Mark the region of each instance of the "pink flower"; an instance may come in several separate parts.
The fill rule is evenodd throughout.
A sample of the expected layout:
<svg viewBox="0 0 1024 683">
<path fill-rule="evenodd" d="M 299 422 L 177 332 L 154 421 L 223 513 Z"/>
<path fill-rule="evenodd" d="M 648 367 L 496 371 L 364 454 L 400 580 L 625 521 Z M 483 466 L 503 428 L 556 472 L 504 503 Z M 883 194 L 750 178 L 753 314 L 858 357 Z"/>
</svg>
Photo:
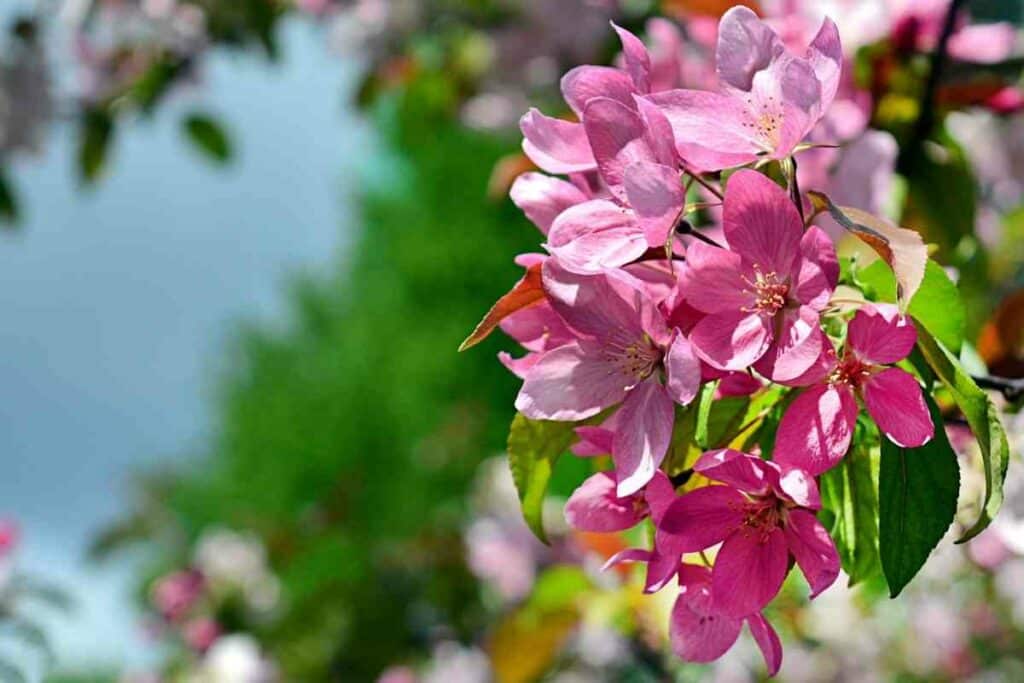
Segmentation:
<svg viewBox="0 0 1024 683">
<path fill-rule="evenodd" d="M 905 447 L 919 447 L 932 439 L 934 427 L 919 384 L 913 376 L 898 367 L 886 367 L 903 359 L 910 353 L 916 341 L 916 328 L 894 305 L 870 304 L 860 309 L 849 324 L 845 353 L 839 360 L 829 345 L 823 353 L 819 363 L 807 378 L 823 378 L 798 396 L 788 408 L 779 426 L 773 459 L 782 466 L 800 468 L 815 476 L 836 465 L 849 448 L 858 412 L 857 395 L 863 400 L 868 412 L 885 435 L 896 444 Z"/>
<path fill-rule="evenodd" d="M 11 555 L 16 547 L 20 536 L 19 529 L 16 523 L 11 520 L 5 519 L 0 521 L 0 559 L 5 558 Z"/>
<path fill-rule="evenodd" d="M 619 496 L 625 496 L 640 490 L 653 476 L 668 448 L 674 422 L 674 401 L 687 404 L 695 397 L 700 381 L 700 366 L 685 336 L 670 331 L 658 307 L 630 284 L 611 275 L 581 276 L 567 271 L 551 258 L 543 266 L 544 288 L 551 305 L 576 334 L 575 341 L 545 352 L 527 372 L 515 408 L 531 419 L 574 421 L 586 419 L 621 403 L 611 452 L 616 465 Z"/>
<path fill-rule="evenodd" d="M 713 572 L 705 567 L 683 563 L 679 568 L 680 593 L 674 605 L 670 620 L 670 640 L 674 653 L 685 661 L 704 663 L 714 661 L 726 653 L 737 640 L 743 623 L 746 622 L 765 660 L 769 676 L 773 676 L 780 670 L 782 659 L 782 644 L 775 630 L 759 611 L 740 618 L 728 615 L 715 608 L 712 594 Z"/>
<path fill-rule="evenodd" d="M 934 49 L 938 41 L 949 6 L 948 0 L 900 0 L 893 3 L 896 11 L 892 19 L 891 40 L 898 49 L 910 51 L 929 52 Z M 982 63 L 995 63 L 1010 58 L 1016 46 L 1016 30 L 1010 22 L 968 25 L 967 19 L 962 12 L 947 47 L 950 56 L 956 59 Z"/>
<path fill-rule="evenodd" d="M 570 526 L 581 531 L 602 533 L 628 530 L 647 517 L 653 515 L 656 519 L 674 497 L 674 490 L 667 476 L 658 470 L 644 489 L 623 497 L 617 496 L 615 475 L 604 471 L 593 475 L 583 482 L 570 497 L 565 506 L 565 517 Z"/>
<path fill-rule="evenodd" d="M 498 359 L 517 377 L 524 379 L 528 371 L 539 359 L 544 352 L 573 341 L 576 337 L 547 301 L 541 302 L 517 311 L 504 319 L 500 324 L 501 329 L 529 352 L 523 357 L 515 358 L 506 352 L 499 352 Z"/>
<path fill-rule="evenodd" d="M 742 618 L 760 611 L 778 592 L 789 569 L 789 558 L 793 557 L 810 584 L 812 598 L 831 585 L 839 574 L 839 558 L 832 540 L 813 512 L 821 507 L 817 486 L 809 474 L 794 469 L 783 472 L 778 465 L 741 452 L 727 449 L 705 453 L 694 466 L 694 471 L 723 484 L 699 488 L 678 498 L 670 504 L 657 528 L 656 552 L 678 559 L 680 554 L 700 551 L 720 543 L 711 578 L 712 608 L 726 615 Z"/>
<path fill-rule="evenodd" d="M 716 64 L 721 89 L 719 93 L 679 89 L 652 95 L 648 98 L 662 108 L 672 126 L 680 155 L 697 169 L 716 170 L 746 164 L 761 158 L 778 159 L 788 157 L 826 112 L 837 91 L 841 74 L 842 54 L 838 31 L 831 21 L 826 18 L 803 58 L 787 52 L 779 36 L 748 7 L 734 7 L 723 15 L 719 25 Z"/>
<path fill-rule="evenodd" d="M 185 624 L 182 630 L 182 636 L 187 645 L 195 651 L 202 653 L 209 649 L 222 634 L 221 628 L 216 621 L 208 617 L 199 617 Z"/>
<path fill-rule="evenodd" d="M 169 621 L 176 621 L 183 617 L 200 598 L 204 590 L 205 582 L 202 574 L 195 570 L 183 570 L 166 575 L 156 581 L 151 592 L 151 601 L 160 613 Z"/>
<path fill-rule="evenodd" d="M 758 371 L 776 381 L 792 380 L 806 371 L 820 355 L 824 336 L 819 327 L 820 311 L 826 307 L 838 278 L 838 264 L 832 243 L 822 230 L 813 227 L 803 232 L 800 217 L 784 191 L 768 178 L 752 170 L 739 170 L 729 180 L 725 194 L 723 224 L 729 250 L 696 242 L 687 248 L 687 268 L 683 271 L 680 288 L 690 306 L 706 314 L 693 328 L 689 337 L 698 356 L 720 370 L 742 370 L 753 365 Z"/>
</svg>

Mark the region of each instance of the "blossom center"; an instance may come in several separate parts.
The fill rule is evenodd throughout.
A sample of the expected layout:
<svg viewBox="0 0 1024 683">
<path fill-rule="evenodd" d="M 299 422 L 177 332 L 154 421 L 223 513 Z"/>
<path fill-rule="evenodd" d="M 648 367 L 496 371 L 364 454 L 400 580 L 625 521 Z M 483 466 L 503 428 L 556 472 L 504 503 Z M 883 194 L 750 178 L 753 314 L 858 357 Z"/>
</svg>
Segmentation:
<svg viewBox="0 0 1024 683">
<path fill-rule="evenodd" d="M 611 360 L 615 363 L 622 373 L 632 379 L 642 381 L 652 374 L 662 359 L 662 351 L 645 335 L 640 339 L 635 339 L 619 343 L 610 342 L 607 349 Z"/>
<path fill-rule="evenodd" d="M 779 146 L 781 134 L 782 120 L 782 112 L 776 105 L 774 96 L 769 96 L 755 106 L 753 97 L 747 98 L 749 116 L 742 124 L 754 138 L 757 144 L 767 152 L 772 152 Z"/>
<path fill-rule="evenodd" d="M 756 535 L 762 543 L 777 529 L 782 526 L 783 506 L 779 500 L 773 497 L 753 501 L 747 505 L 744 511 L 743 528 L 748 534 Z"/>
<path fill-rule="evenodd" d="M 871 376 L 871 366 L 865 363 L 852 355 L 847 355 L 837 366 L 830 376 L 828 381 L 833 384 L 844 384 L 855 389 L 861 386 Z"/>
<path fill-rule="evenodd" d="M 756 312 L 768 316 L 773 316 L 786 305 L 790 285 L 774 271 L 765 272 L 755 265 L 753 279 L 744 276 L 743 280 L 749 286 L 745 290 L 753 295 L 753 301 L 751 306 L 742 308 L 745 312 Z"/>
</svg>

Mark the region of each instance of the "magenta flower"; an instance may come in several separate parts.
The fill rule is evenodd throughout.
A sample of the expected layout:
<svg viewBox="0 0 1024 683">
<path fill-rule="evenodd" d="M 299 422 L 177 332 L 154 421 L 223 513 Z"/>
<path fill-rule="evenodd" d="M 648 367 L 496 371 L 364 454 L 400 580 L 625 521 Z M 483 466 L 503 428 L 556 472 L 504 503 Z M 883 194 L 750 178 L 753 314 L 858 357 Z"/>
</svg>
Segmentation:
<svg viewBox="0 0 1024 683">
<path fill-rule="evenodd" d="M 196 570 L 181 570 L 164 576 L 156 581 L 151 592 L 151 601 L 164 618 L 170 621 L 177 621 L 183 617 L 201 597 L 205 589 L 205 580 L 202 574 Z"/>
<path fill-rule="evenodd" d="M 840 79 L 842 56 L 839 34 L 833 22 L 826 18 L 803 58 L 787 52 L 779 36 L 750 9 L 740 6 L 731 9 L 723 15 L 719 25 L 716 65 L 721 89 L 719 93 L 684 89 L 667 91 L 649 96 L 666 114 L 674 131 L 679 153 L 690 165 L 703 170 L 717 170 L 746 164 L 761 158 L 778 159 L 788 157 L 822 117 L 834 98 Z"/>
<path fill-rule="evenodd" d="M 778 592 L 789 569 L 789 559 L 793 557 L 810 585 L 812 598 L 831 585 L 838 575 L 840 564 L 834 544 L 814 513 L 821 505 L 817 487 L 810 475 L 796 469 L 783 472 L 777 464 L 734 450 L 726 449 L 705 453 L 694 466 L 694 470 L 710 479 L 724 484 L 699 488 L 678 498 L 670 504 L 657 528 L 656 552 L 677 558 L 683 553 L 697 552 L 721 543 L 712 571 L 711 584 L 712 608 L 739 619 L 759 612 Z"/>
<path fill-rule="evenodd" d="M 551 305 L 576 334 L 575 341 L 545 352 L 527 373 L 515 407 L 529 418 L 568 421 L 583 420 L 621 403 L 611 452 L 616 466 L 619 495 L 625 496 L 640 490 L 653 476 L 668 448 L 674 422 L 674 401 L 686 405 L 696 396 L 700 381 L 700 365 L 684 335 L 670 331 L 656 305 L 641 291 L 610 275 L 582 276 L 567 271 L 551 258 L 543 266 L 544 288 Z"/>
<path fill-rule="evenodd" d="M 680 562 L 677 556 L 669 569 L 670 578 L 678 578 L 680 592 L 674 604 L 670 619 L 669 632 L 672 649 L 682 660 L 698 663 L 708 663 L 724 655 L 735 643 L 738 638 L 744 622 L 746 622 L 765 660 L 769 676 L 775 676 L 782 664 L 782 644 L 775 630 L 759 611 L 742 617 L 729 616 L 714 605 L 712 589 L 713 572 L 705 567 Z M 618 553 L 605 563 L 603 570 L 621 563 L 644 562 L 648 564 L 647 593 L 659 589 L 668 582 L 663 582 L 652 590 L 651 577 L 658 559 L 657 554 L 641 549 L 628 549 Z"/>
<path fill-rule="evenodd" d="M 826 307 L 838 278 L 838 264 L 832 243 L 822 230 L 813 227 L 803 232 L 801 218 L 784 191 L 768 178 L 752 170 L 739 170 L 728 181 L 724 202 L 723 227 L 729 250 L 696 242 L 688 247 L 686 255 L 688 267 L 683 271 L 680 288 L 690 306 L 706 314 L 690 331 L 690 340 L 699 357 L 720 370 L 742 370 L 753 365 L 760 373 L 776 381 L 789 381 L 803 374 L 821 354 L 824 336 L 819 327 L 820 311 Z"/>
<path fill-rule="evenodd" d="M 913 376 L 898 367 L 886 367 L 903 359 L 910 353 L 916 341 L 916 328 L 895 306 L 884 304 L 869 304 L 859 310 L 849 324 L 845 353 L 839 360 L 830 345 L 823 353 L 819 363 L 807 379 L 822 378 L 795 399 L 781 420 L 775 446 L 775 461 L 784 466 L 800 468 L 815 476 L 835 466 L 848 450 L 858 414 L 857 395 L 861 398 L 868 412 L 885 435 L 896 444 L 905 447 L 919 447 L 932 439 L 934 427 L 919 384 Z"/>
<path fill-rule="evenodd" d="M 641 491 L 622 497 L 618 496 L 615 476 L 609 472 L 599 472 L 586 479 L 571 495 L 565 506 L 565 517 L 570 526 L 580 531 L 601 533 L 621 531 L 631 528 L 647 517 L 653 515 L 656 520 L 675 496 L 673 488 L 667 476 L 659 470 Z"/>
</svg>

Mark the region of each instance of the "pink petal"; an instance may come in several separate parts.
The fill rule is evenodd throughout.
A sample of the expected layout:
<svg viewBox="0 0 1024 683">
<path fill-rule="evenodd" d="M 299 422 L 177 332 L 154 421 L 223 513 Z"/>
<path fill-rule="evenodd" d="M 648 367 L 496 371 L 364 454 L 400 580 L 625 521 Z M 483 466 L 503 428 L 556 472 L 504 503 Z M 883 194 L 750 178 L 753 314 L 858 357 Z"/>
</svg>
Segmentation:
<svg viewBox="0 0 1024 683">
<path fill-rule="evenodd" d="M 636 214 L 638 224 L 642 228 L 646 241 L 646 246 L 654 248 L 664 248 L 674 230 L 685 203 L 685 195 L 680 179 L 679 171 L 670 167 L 648 162 L 636 162 L 625 168 L 623 180 L 627 199 Z"/>
<path fill-rule="evenodd" d="M 957 59 L 982 63 L 996 63 L 1007 59 L 1014 53 L 1018 33 L 1009 21 L 990 24 L 981 24 L 962 27 L 951 36 L 948 47 L 949 54 Z"/>
<path fill-rule="evenodd" d="M 627 106 L 633 106 L 634 86 L 629 76 L 621 70 L 610 67 L 584 65 L 570 70 L 561 78 L 561 89 L 564 98 L 578 118 L 582 116 L 588 102 L 597 97 L 607 97 L 620 102 Z"/>
<path fill-rule="evenodd" d="M 820 494 L 815 479 L 808 473 L 799 469 L 788 469 L 779 476 L 778 491 L 782 497 L 787 498 L 801 507 L 817 510 L 821 508 Z"/>
<path fill-rule="evenodd" d="M 711 591 L 705 583 L 692 583 L 683 585 L 673 608 L 670 620 L 670 639 L 673 652 L 684 661 L 703 663 L 714 661 L 727 652 L 738 638 L 742 624 L 742 620 L 720 614 L 712 608 Z"/>
<path fill-rule="evenodd" d="M 679 161 L 672 126 L 662 109 L 644 97 L 634 96 L 634 101 L 645 127 L 645 138 L 657 163 L 674 168 L 679 165 Z"/>
<path fill-rule="evenodd" d="M 716 313 L 706 316 L 699 321 L 690 333 L 690 341 L 699 356 L 714 367 L 723 370 L 743 370 L 749 367 L 767 351 L 771 343 L 770 321 L 755 313 L 735 312 Z"/>
<path fill-rule="evenodd" d="M 776 334 L 770 347 L 755 366 L 757 371 L 776 382 L 788 383 L 802 376 L 818 362 L 828 339 L 821 329 L 819 312 L 808 306 L 802 305 L 795 309 L 785 309 L 781 316 L 776 316 L 777 321 L 781 318 Z"/>
<path fill-rule="evenodd" d="M 620 27 L 613 22 L 612 25 L 621 40 L 626 70 L 630 76 L 637 92 L 646 93 L 650 91 L 650 74 L 651 68 L 650 57 L 647 50 L 642 41 L 629 31 Z"/>
<path fill-rule="evenodd" d="M 785 468 L 795 468 L 804 470 L 814 477 L 837 465 L 849 448 L 858 410 L 856 401 L 851 390 L 845 386 L 834 386 L 830 384 L 821 384 L 812 387 L 800 394 L 787 409 L 779 426 L 772 460 Z"/>
<path fill-rule="evenodd" d="M 728 372 L 720 381 L 715 393 L 715 398 L 732 397 L 740 397 L 749 396 L 758 391 L 763 387 L 762 381 L 751 375 L 744 372 Z"/>
<path fill-rule="evenodd" d="M 628 496 L 640 490 L 651 480 L 667 451 L 671 439 L 675 412 L 674 405 L 661 384 L 653 376 L 630 391 L 617 415 L 617 427 L 613 441 L 612 456 L 615 462 L 619 496 Z"/>
<path fill-rule="evenodd" d="M 681 553 L 696 552 L 715 545 L 723 540 L 742 524 L 744 517 L 743 506 L 746 500 L 737 490 L 729 486 L 712 485 L 696 489 L 674 500 L 665 512 L 656 534 L 656 546 L 667 553 L 671 550 Z"/>
<path fill-rule="evenodd" d="M 620 564 L 636 563 L 641 562 L 649 562 L 651 558 L 650 551 L 638 548 L 627 548 L 615 554 L 607 560 L 601 568 L 601 571 L 606 571 Z"/>
<path fill-rule="evenodd" d="M 689 305 L 704 313 L 734 312 L 753 304 L 753 296 L 745 290 L 749 288 L 744 279 L 747 275 L 740 256 L 728 250 L 698 242 L 688 246 L 686 253 L 686 267 L 682 272 L 680 280 L 680 288 Z"/>
<path fill-rule="evenodd" d="M 726 12 L 719 21 L 718 40 L 716 51 L 716 66 L 719 78 L 723 85 L 743 91 L 752 90 L 754 76 L 757 72 L 768 68 L 770 64 L 784 53 L 784 47 L 775 32 L 747 7 L 737 6 Z"/>
<path fill-rule="evenodd" d="M 539 229 L 546 236 L 556 217 L 567 208 L 587 201 L 587 196 L 572 184 L 566 181 L 530 171 L 517 177 L 510 190 L 510 198 Z"/>
<path fill-rule="evenodd" d="M 868 304 L 859 309 L 849 324 L 847 342 L 859 358 L 867 362 L 881 365 L 895 363 L 907 357 L 913 349 L 917 339 L 916 328 L 908 317 L 901 314 L 895 305 L 885 304 Z"/>
<path fill-rule="evenodd" d="M 934 433 L 934 427 L 930 413 L 924 401 L 921 387 L 913 376 L 899 368 L 889 368 L 872 376 L 862 387 L 864 402 L 868 412 L 885 435 L 894 443 L 901 447 L 910 448 L 919 447 L 930 441 Z"/>
<path fill-rule="evenodd" d="M 610 532 L 626 530 L 634 526 L 647 516 L 645 506 L 639 505 L 634 497 L 619 498 L 615 492 L 615 477 L 609 472 L 598 472 L 587 479 L 572 493 L 565 506 L 565 517 L 570 526 L 578 530 L 590 532 Z"/>
<path fill-rule="evenodd" d="M 563 267 L 582 274 L 602 272 L 607 269 L 624 265 L 636 259 L 646 251 L 647 245 L 643 229 L 631 212 L 610 201 L 597 199 L 575 205 L 562 212 L 555 220 L 548 235 L 547 247 Z"/>
<path fill-rule="evenodd" d="M 641 323 L 641 302 L 644 294 L 638 290 L 622 291 L 621 283 L 612 283 L 609 278 L 601 275 L 582 275 L 564 268 L 557 259 L 548 259 L 542 267 L 542 280 L 544 291 L 551 306 L 566 323 L 581 334 L 602 337 L 624 335 L 640 341 L 645 333 Z"/>
<path fill-rule="evenodd" d="M 787 386 L 796 387 L 804 387 L 824 382 L 837 366 L 837 355 L 831 341 L 824 332 L 820 331 L 822 343 L 822 351 L 812 366 L 802 374 L 790 380 L 780 382 L 776 379 L 775 381 Z"/>
<path fill-rule="evenodd" d="M 677 498 L 674 487 L 668 477 L 660 469 L 648 484 L 644 493 L 645 499 L 649 507 L 652 519 L 657 526 L 660 522 L 671 503 Z"/>
<path fill-rule="evenodd" d="M 821 86 L 820 103 L 820 112 L 824 113 L 830 106 L 838 90 L 842 75 L 843 53 L 838 29 L 832 20 L 826 17 L 807 51 L 807 58 Z"/>
<path fill-rule="evenodd" d="M 798 301 L 817 310 L 825 308 L 831 297 L 838 280 L 839 266 L 833 242 L 824 231 L 812 225 L 804 233 L 800 243 L 801 258 L 796 275 L 794 296 Z"/>
<path fill-rule="evenodd" d="M 788 514 L 788 518 L 785 528 L 786 541 L 790 550 L 811 588 L 811 598 L 815 597 L 834 583 L 840 571 L 840 560 L 833 541 L 824 527 L 811 512 L 800 509 L 791 509 Z"/>
<path fill-rule="evenodd" d="M 788 571 L 788 552 L 785 534 L 780 528 L 764 534 L 757 530 L 739 529 L 727 538 L 718 552 L 712 574 L 712 592 L 714 607 L 731 616 L 744 617 L 758 612 L 772 600 L 779 591 Z"/>
<path fill-rule="evenodd" d="M 601 176 L 613 195 L 622 202 L 627 200 L 623 182 L 625 168 L 636 161 L 658 162 L 645 136 L 646 127 L 638 111 L 609 98 L 595 98 L 588 103 L 583 118 L 583 125 Z"/>
<path fill-rule="evenodd" d="M 597 168 L 583 125 L 545 116 L 535 109 L 531 109 L 520 121 L 520 127 L 524 137 L 522 147 L 527 156 L 543 170 L 549 173 L 560 174 L 582 172 Z"/>
<path fill-rule="evenodd" d="M 704 91 L 679 89 L 654 94 L 646 98 L 661 108 L 671 125 L 679 155 L 694 169 L 706 171 L 719 170 L 745 164 L 755 160 L 764 152 L 763 148 L 743 124 L 749 123 L 749 113 L 741 100 L 727 95 Z"/>
<path fill-rule="evenodd" d="M 781 668 L 783 653 L 782 645 L 778 634 L 767 620 L 758 612 L 746 618 L 747 624 L 764 658 L 769 678 L 775 676 Z"/>
<path fill-rule="evenodd" d="M 700 387 L 701 377 L 701 363 L 697 358 L 689 341 L 681 334 L 677 334 L 666 354 L 663 362 L 666 370 L 666 389 L 671 399 L 682 405 L 687 405 L 695 398 Z"/>
<path fill-rule="evenodd" d="M 800 254 L 800 243 L 803 233 L 802 223 L 796 209 L 784 190 L 766 176 L 756 171 L 743 169 L 732 175 L 727 183 L 724 203 L 723 226 L 729 247 L 766 273 L 775 272 L 783 279 L 793 272 L 795 263 Z"/>
<path fill-rule="evenodd" d="M 572 453 L 581 457 L 589 457 L 611 454 L 614 431 L 605 427 L 581 426 L 574 429 L 580 440 L 570 448 Z"/>
<path fill-rule="evenodd" d="M 649 51 L 651 55 L 651 91 L 656 92 L 678 87 L 682 84 L 683 79 L 681 57 L 685 50 L 683 38 L 679 29 L 673 22 L 662 18 L 651 18 L 646 25 L 646 33 L 651 43 L 651 47 Z"/>
<path fill-rule="evenodd" d="M 652 553 L 649 560 L 645 582 L 644 592 L 649 594 L 657 592 L 667 585 L 675 578 L 680 567 L 680 552 L 673 550 L 667 553 L 656 547 Z"/>
<path fill-rule="evenodd" d="M 538 361 L 542 354 L 540 353 L 529 353 L 517 359 L 506 352 L 498 352 L 498 360 L 511 372 L 520 379 L 525 379 L 528 372 Z"/>
<path fill-rule="evenodd" d="M 763 459 L 732 449 L 720 449 L 704 453 L 694 465 L 693 470 L 708 478 L 728 485 L 746 493 L 763 494 L 777 483 L 777 472 L 773 471 Z"/>
<path fill-rule="evenodd" d="M 529 351 L 542 351 L 574 341 L 575 337 L 562 319 L 545 300 L 517 311 L 503 319 L 499 325 L 501 330 Z"/>
<path fill-rule="evenodd" d="M 630 379 L 616 369 L 615 365 L 609 362 L 600 345 L 590 340 L 583 340 L 546 352 L 530 370 L 516 400 L 516 409 L 531 419 L 574 421 L 588 418 L 622 401 L 631 385 Z"/>
</svg>

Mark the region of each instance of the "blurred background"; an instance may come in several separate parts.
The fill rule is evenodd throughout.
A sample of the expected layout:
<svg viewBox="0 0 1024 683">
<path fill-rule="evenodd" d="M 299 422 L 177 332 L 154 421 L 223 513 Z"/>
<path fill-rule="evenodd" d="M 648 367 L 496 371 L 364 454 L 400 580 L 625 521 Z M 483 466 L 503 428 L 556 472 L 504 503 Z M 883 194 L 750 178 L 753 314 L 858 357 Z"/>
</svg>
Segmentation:
<svg viewBox="0 0 1024 683">
<path fill-rule="evenodd" d="M 714 666 L 682 665 L 667 652 L 664 627 L 672 596 L 642 596 L 633 573 L 596 570 L 631 538 L 573 533 L 560 524 L 560 503 L 590 469 L 583 460 L 560 459 L 549 500 L 552 544 L 541 545 L 524 525 L 503 452 L 518 380 L 494 358 L 513 344 L 499 335 L 464 355 L 455 350 L 482 314 L 520 276 L 513 255 L 536 250 L 543 238 L 506 197 L 513 178 L 532 167 L 519 151 L 518 118 L 530 106 L 565 115 L 557 80 L 571 66 L 617 59 L 611 19 L 644 36 L 674 87 L 712 87 L 716 19 L 734 2 L 673 0 L 7 0 L 0 7 L 0 305 L 5 321 L 0 339 L 0 515 L 0 681 L 381 681 L 386 682 L 760 680 L 765 673 L 749 639 Z M 968 299 L 969 361 L 1005 378 L 1024 378 L 1024 94 L 1021 90 L 1023 2 L 920 0 L 748 1 L 793 45 L 805 44 L 826 11 L 839 23 L 848 60 L 843 104 L 860 112 L 859 124 L 816 137 L 844 147 L 808 153 L 807 183 L 921 230 Z M 965 548 L 945 542 L 904 596 L 889 602 L 881 579 L 832 590 L 810 606 L 799 586 L 790 586 L 775 615 L 787 648 L 780 680 L 1023 680 L 1024 666 L 1024 486 L 1012 463 L 1007 506 L 992 529 Z M 1019 394 L 1001 397 L 1017 459 L 1024 440 Z M 968 473 L 977 453 L 969 431 L 952 433 Z"/>
</svg>

